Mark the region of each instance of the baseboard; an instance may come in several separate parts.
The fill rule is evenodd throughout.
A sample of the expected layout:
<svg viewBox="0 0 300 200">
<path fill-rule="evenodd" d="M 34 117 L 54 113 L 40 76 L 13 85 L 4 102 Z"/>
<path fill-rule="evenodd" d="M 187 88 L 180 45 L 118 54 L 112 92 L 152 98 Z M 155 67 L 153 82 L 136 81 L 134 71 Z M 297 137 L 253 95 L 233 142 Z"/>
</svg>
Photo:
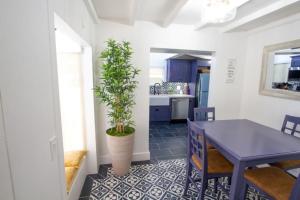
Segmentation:
<svg viewBox="0 0 300 200">
<path fill-rule="evenodd" d="M 141 161 L 150 160 L 150 152 L 148 151 L 149 152 L 145 152 L 133 153 L 133 157 L 132 161 Z M 105 154 L 107 155 L 103 155 L 99 157 L 100 164 L 111 164 L 111 158 L 109 154 Z"/>
</svg>

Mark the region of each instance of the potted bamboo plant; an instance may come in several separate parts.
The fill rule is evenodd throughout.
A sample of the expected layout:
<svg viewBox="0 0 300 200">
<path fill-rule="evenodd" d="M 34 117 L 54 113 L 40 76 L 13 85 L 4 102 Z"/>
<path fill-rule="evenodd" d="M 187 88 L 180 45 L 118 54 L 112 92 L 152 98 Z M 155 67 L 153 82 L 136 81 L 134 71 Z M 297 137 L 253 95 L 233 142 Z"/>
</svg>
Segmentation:
<svg viewBox="0 0 300 200">
<path fill-rule="evenodd" d="M 100 57 L 101 61 L 100 68 L 100 80 L 94 90 L 95 92 L 95 96 L 100 99 L 100 102 L 105 104 L 108 108 L 108 115 L 110 119 L 111 127 L 106 132 L 108 148 L 111 154 L 113 170 L 117 175 L 121 176 L 127 174 L 131 163 L 133 150 L 135 128 L 134 130 L 134 123 L 132 119 L 132 108 L 135 104 L 134 97 L 134 92 L 138 83 L 135 79 L 139 72 L 139 70 L 132 65 L 130 61 L 133 52 L 129 42 L 120 42 L 110 39 L 107 42 L 107 47 L 101 52 Z"/>
</svg>

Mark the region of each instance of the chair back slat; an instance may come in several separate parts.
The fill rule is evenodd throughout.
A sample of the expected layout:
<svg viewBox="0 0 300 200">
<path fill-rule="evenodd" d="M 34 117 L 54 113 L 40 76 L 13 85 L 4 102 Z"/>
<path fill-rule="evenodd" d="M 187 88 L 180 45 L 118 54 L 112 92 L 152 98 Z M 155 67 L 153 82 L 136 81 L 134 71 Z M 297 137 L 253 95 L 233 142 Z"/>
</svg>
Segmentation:
<svg viewBox="0 0 300 200">
<path fill-rule="evenodd" d="M 214 121 L 215 119 L 215 107 L 205 107 L 201 108 L 203 107 L 199 108 L 201 107 L 197 108 L 194 108 L 194 121 Z"/>
<path fill-rule="evenodd" d="M 290 116 L 292 115 L 286 115 L 281 129 L 282 132 L 288 134 L 295 136 L 300 136 L 300 117 Z M 296 133 L 297 135 L 294 134 Z"/>
<path fill-rule="evenodd" d="M 198 128 L 188 119 L 188 159 L 192 159 L 191 158 L 193 155 L 197 157 L 201 163 L 203 168 L 202 170 L 205 172 L 207 172 L 207 153 L 206 140 L 205 131 Z"/>
</svg>

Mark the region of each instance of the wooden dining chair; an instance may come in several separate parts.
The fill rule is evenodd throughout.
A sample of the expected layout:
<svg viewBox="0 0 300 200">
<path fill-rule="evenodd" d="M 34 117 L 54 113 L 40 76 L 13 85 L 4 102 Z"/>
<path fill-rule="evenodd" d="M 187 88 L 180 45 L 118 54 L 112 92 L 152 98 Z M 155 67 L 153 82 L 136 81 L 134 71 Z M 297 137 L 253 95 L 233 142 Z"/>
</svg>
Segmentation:
<svg viewBox="0 0 300 200">
<path fill-rule="evenodd" d="M 205 130 L 200 130 L 194 126 L 188 118 L 188 146 L 187 151 L 188 149 L 187 156 L 187 175 L 185 188 L 184 193 L 186 197 L 188 189 L 190 183 L 194 184 L 199 193 L 198 199 L 204 199 L 205 191 L 207 188 L 209 179 L 216 179 L 222 177 L 231 177 L 233 169 L 233 165 L 215 149 L 207 149 Z M 194 179 L 192 173 L 193 169 L 200 175 L 201 179 Z M 214 188 L 215 192 L 216 192 L 218 181 L 215 181 Z M 198 182 L 201 181 L 201 188 L 195 183 Z"/>
<path fill-rule="evenodd" d="M 253 187 L 257 189 L 266 196 L 271 199 L 278 200 L 300 200 L 300 174 L 297 179 L 296 179 L 282 170 L 276 167 L 267 167 L 263 168 L 258 168 L 250 169 L 246 170 L 244 174 L 245 182 L 245 190 L 244 198 L 245 200 L 249 186 Z"/>
<path fill-rule="evenodd" d="M 194 108 L 194 121 L 214 121 L 215 119 L 215 107 L 201 107 L 197 108 Z M 211 145 L 208 141 L 207 144 L 207 148 L 210 149 L 215 149 L 213 145 Z"/>
<path fill-rule="evenodd" d="M 199 108 L 194 108 L 194 121 L 214 121 L 215 119 L 215 107 L 197 107 Z M 211 113 L 211 117 L 210 115 Z"/>
<path fill-rule="evenodd" d="M 214 121 L 215 119 L 215 107 L 197 107 L 199 108 L 194 108 L 194 121 Z M 207 148 L 210 149 L 215 149 L 215 147 L 208 142 L 206 142 Z M 228 180 L 229 185 L 231 185 L 231 176 Z M 216 182 L 219 180 L 216 178 L 215 177 L 214 182 Z"/>
<path fill-rule="evenodd" d="M 291 115 L 286 115 L 282 126 L 281 131 L 282 132 L 285 134 L 289 134 L 293 136 L 298 137 L 300 136 L 300 117 L 290 116 Z M 275 166 L 284 170 L 289 170 L 293 169 L 300 168 L 300 160 L 287 160 L 285 161 L 278 162 L 274 163 L 272 163 L 269 165 Z"/>
</svg>

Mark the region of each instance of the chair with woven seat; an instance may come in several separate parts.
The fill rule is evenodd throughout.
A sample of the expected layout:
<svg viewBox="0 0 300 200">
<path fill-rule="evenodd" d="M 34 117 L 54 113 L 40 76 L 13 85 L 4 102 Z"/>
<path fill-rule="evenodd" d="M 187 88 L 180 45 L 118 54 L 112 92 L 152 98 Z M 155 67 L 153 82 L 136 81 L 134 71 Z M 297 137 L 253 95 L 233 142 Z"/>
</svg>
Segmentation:
<svg viewBox="0 0 300 200">
<path fill-rule="evenodd" d="M 199 108 L 194 108 L 194 121 L 214 121 L 215 119 L 215 107 L 197 107 Z M 209 115 L 210 113 L 211 115 L 211 116 Z"/>
<path fill-rule="evenodd" d="M 215 107 L 197 107 L 199 108 L 194 108 L 194 121 L 214 121 L 215 119 Z M 209 149 L 215 149 L 215 147 L 208 142 L 206 142 L 208 150 Z M 229 178 L 229 184 L 231 184 L 231 178 Z M 219 180 L 217 179 L 213 180 L 216 182 Z M 216 191 L 216 186 L 215 189 Z"/>
<path fill-rule="evenodd" d="M 233 169 L 233 165 L 215 149 L 207 149 L 206 138 L 205 131 L 197 129 L 191 122 L 188 118 L 188 142 L 187 171 L 187 175 L 185 188 L 184 193 L 186 197 L 188 189 L 190 183 L 194 184 L 199 193 L 198 199 L 204 199 L 205 190 L 207 189 L 209 179 L 215 179 L 223 177 L 231 177 Z M 192 174 L 193 168 L 201 178 L 197 179 L 193 178 Z M 196 182 L 198 182 L 201 181 L 201 189 L 197 186 Z M 219 182 L 215 182 L 215 189 L 218 183 Z"/>
<path fill-rule="evenodd" d="M 245 171 L 244 175 L 246 187 L 245 194 L 244 193 L 245 200 L 249 186 L 256 188 L 262 193 L 271 199 L 278 200 L 300 200 L 300 174 L 297 179 L 296 179 L 277 167 L 266 167 L 264 168 L 259 168 L 249 169 Z"/>
<path fill-rule="evenodd" d="M 197 107 L 199 108 L 194 108 L 194 121 L 214 121 L 215 119 L 215 107 Z M 207 148 L 210 149 L 214 149 L 214 146 L 212 145 L 208 142 L 207 143 Z M 210 115 L 211 113 L 211 117 Z"/>
<path fill-rule="evenodd" d="M 290 116 L 291 115 L 286 115 L 282 126 L 281 131 L 282 132 L 285 134 L 289 134 L 296 137 L 300 137 L 294 134 L 300 134 L 300 117 Z M 275 166 L 284 170 L 289 170 L 293 169 L 300 168 L 300 160 L 287 160 L 285 161 L 278 162 L 274 163 L 272 163 L 269 165 Z"/>
</svg>

